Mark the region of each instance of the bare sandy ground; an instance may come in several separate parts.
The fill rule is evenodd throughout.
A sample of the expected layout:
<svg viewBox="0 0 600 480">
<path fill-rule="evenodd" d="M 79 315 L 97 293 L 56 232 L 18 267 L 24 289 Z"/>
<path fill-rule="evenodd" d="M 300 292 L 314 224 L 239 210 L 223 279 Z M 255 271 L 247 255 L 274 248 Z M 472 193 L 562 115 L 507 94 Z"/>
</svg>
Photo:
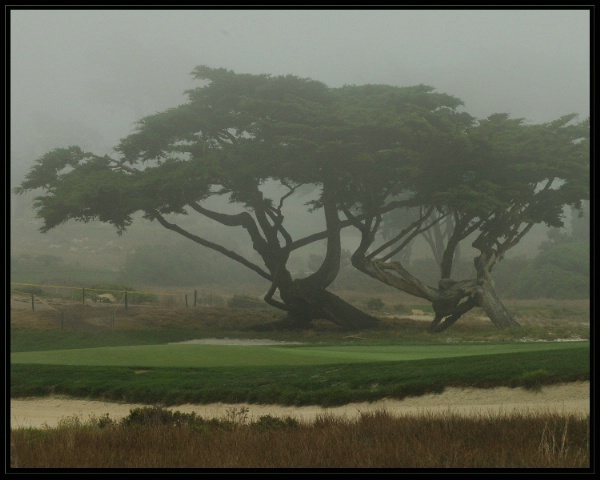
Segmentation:
<svg viewBox="0 0 600 480">
<path fill-rule="evenodd" d="M 239 419 L 244 416 L 248 422 L 266 415 L 282 418 L 291 417 L 301 422 L 310 422 L 321 416 L 343 417 L 351 420 L 365 413 L 385 410 L 395 416 L 425 414 L 491 415 L 495 416 L 516 413 L 535 414 L 548 412 L 585 416 L 590 414 L 590 382 L 574 382 L 544 387 L 539 391 L 529 391 L 521 388 L 467 389 L 450 388 L 439 394 L 431 394 L 399 400 L 383 400 L 371 403 L 354 403 L 339 407 L 325 408 L 316 406 L 288 407 L 274 405 L 234 404 L 219 403 L 204 405 L 193 405 L 189 404 L 170 407 L 170 410 L 196 414 L 205 418 Z M 83 422 L 108 415 L 115 421 L 127 416 L 131 409 L 146 406 L 141 404 L 122 404 L 54 397 L 15 399 L 10 401 L 11 428 L 28 427 L 34 428 L 55 427 L 76 417 Z"/>
</svg>

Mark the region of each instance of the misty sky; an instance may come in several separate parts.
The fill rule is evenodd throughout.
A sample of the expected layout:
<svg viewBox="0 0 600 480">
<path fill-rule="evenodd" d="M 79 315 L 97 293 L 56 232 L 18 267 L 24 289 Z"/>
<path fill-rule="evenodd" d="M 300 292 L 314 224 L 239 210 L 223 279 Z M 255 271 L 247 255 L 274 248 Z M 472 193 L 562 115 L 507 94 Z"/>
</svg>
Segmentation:
<svg viewBox="0 0 600 480">
<path fill-rule="evenodd" d="M 408 86 L 422 83 L 463 99 L 467 112 L 481 118 L 500 111 L 535 122 L 544 122 L 572 112 L 588 117 L 590 98 L 590 12 L 584 9 L 498 10 L 449 10 L 441 9 L 407 10 L 364 9 L 360 10 L 232 10 L 208 9 L 186 10 L 54 10 L 32 9 L 10 11 L 10 38 L 11 162 L 29 163 L 52 148 L 77 144 L 98 154 L 106 153 L 130 132 L 136 119 L 185 102 L 184 90 L 197 86 L 189 74 L 195 66 L 225 67 L 239 73 L 291 74 L 315 79 L 332 86 L 369 83 Z"/>
</svg>

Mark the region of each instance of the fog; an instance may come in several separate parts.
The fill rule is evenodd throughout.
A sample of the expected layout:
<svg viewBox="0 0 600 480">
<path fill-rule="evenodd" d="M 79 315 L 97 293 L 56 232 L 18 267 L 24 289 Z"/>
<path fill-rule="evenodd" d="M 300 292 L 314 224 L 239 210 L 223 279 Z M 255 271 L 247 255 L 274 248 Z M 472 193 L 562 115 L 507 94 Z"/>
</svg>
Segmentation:
<svg viewBox="0 0 600 480">
<path fill-rule="evenodd" d="M 537 124 L 572 112 L 588 117 L 590 101 L 590 12 L 586 9 L 397 9 L 298 10 L 143 9 L 14 9 L 10 11 L 9 59 L 10 149 L 11 184 L 19 182 L 27 168 L 40 156 L 53 148 L 75 145 L 99 154 L 109 153 L 119 140 L 129 134 L 139 118 L 185 102 L 184 90 L 198 86 L 189 74 L 196 65 L 230 69 L 238 73 L 293 75 L 315 79 L 333 87 L 349 84 L 387 84 L 401 86 L 425 84 L 464 100 L 466 112 L 480 118 L 502 111 Z"/>
<path fill-rule="evenodd" d="M 10 39 L 11 163 L 29 163 L 49 149 L 72 144 L 107 152 L 130 132 L 136 119 L 184 102 L 184 90 L 196 86 L 189 73 L 197 64 L 226 68 L 241 73 L 291 74 L 321 81 L 330 86 L 371 83 L 404 86 L 423 83 L 462 99 L 468 112 L 480 118 L 500 111 L 538 123 L 572 112 L 589 116 L 590 64 L 590 13 L 586 10 L 427 10 L 207 10 L 71 10 L 31 9 L 10 11 Z"/>
</svg>

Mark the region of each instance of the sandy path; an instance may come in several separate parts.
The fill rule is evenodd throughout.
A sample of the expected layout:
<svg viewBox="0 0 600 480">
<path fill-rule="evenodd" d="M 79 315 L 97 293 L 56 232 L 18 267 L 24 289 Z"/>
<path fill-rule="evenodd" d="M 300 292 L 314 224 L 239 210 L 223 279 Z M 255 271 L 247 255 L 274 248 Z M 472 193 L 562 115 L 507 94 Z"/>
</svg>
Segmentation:
<svg viewBox="0 0 600 480">
<path fill-rule="evenodd" d="M 278 417 L 292 417 L 300 421 L 310 422 L 320 415 L 333 415 L 353 419 L 364 413 L 383 409 L 395 415 L 427 413 L 442 414 L 451 412 L 466 415 L 508 414 L 516 411 L 529 413 L 552 412 L 582 415 L 590 415 L 590 382 L 575 382 L 566 384 L 545 387 L 538 392 L 503 387 L 483 390 L 479 389 L 460 389 L 450 388 L 440 394 L 432 394 L 400 400 L 384 400 L 371 403 L 356 403 L 334 408 L 325 408 L 313 406 L 299 407 L 285 407 L 274 405 L 233 404 L 183 405 L 170 407 L 171 410 L 187 413 L 195 412 L 204 418 L 231 418 L 234 412 L 239 413 L 247 407 L 247 420 L 255 420 L 264 415 L 270 415 Z M 111 419 L 116 420 L 127 416 L 132 408 L 146 406 L 141 404 L 122 404 L 55 397 L 11 400 L 10 407 L 11 427 L 56 427 L 60 420 L 76 417 L 85 422 L 93 417 L 98 418 L 108 414 Z"/>
</svg>

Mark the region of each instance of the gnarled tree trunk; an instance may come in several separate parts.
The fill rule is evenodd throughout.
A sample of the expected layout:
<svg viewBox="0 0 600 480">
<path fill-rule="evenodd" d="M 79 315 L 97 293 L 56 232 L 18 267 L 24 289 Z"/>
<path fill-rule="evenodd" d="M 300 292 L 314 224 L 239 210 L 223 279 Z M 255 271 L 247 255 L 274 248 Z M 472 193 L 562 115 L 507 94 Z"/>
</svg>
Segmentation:
<svg viewBox="0 0 600 480">
<path fill-rule="evenodd" d="M 378 324 L 378 319 L 356 308 L 347 302 L 326 290 L 336 278 L 339 271 L 341 254 L 340 222 L 335 202 L 326 188 L 323 197 L 323 206 L 327 228 L 327 248 L 325 258 L 318 270 L 305 278 L 292 280 L 292 276 L 285 266 L 288 258 L 286 249 L 275 249 L 275 240 L 272 241 L 272 246 L 260 252 L 267 265 L 272 273 L 273 280 L 272 287 L 265 298 L 267 302 L 288 312 L 285 322 L 291 328 L 309 328 L 313 320 L 322 319 L 328 320 L 347 329 L 364 328 L 372 327 Z M 282 303 L 273 301 L 272 296 L 275 289 L 279 290 Z"/>
<path fill-rule="evenodd" d="M 288 289 L 280 289 L 281 297 L 286 305 L 288 313 L 286 322 L 290 327 L 301 328 L 308 328 L 313 320 L 322 319 L 328 320 L 346 329 L 369 328 L 378 324 L 378 319 L 356 308 L 344 300 L 307 279 L 300 279 L 294 281 Z"/>
<path fill-rule="evenodd" d="M 482 281 L 478 287 L 475 296 L 478 306 L 482 308 L 493 323 L 500 328 L 506 328 L 519 327 L 520 325 L 510 314 L 498 297 L 493 286 L 486 281 Z"/>
<path fill-rule="evenodd" d="M 499 328 L 519 327 L 519 324 L 512 317 L 495 293 L 492 283 L 489 279 L 489 270 L 485 275 L 480 274 L 478 279 L 458 281 L 443 278 L 439 283 L 439 289 L 424 284 L 401 266 L 400 262 L 384 262 L 368 259 L 358 251 L 352 257 L 353 266 L 362 272 L 388 285 L 415 296 L 431 301 L 436 316 L 428 328 L 432 332 L 440 332 L 451 326 L 463 315 L 475 307 L 481 307 L 486 313 L 492 322 Z"/>
</svg>

